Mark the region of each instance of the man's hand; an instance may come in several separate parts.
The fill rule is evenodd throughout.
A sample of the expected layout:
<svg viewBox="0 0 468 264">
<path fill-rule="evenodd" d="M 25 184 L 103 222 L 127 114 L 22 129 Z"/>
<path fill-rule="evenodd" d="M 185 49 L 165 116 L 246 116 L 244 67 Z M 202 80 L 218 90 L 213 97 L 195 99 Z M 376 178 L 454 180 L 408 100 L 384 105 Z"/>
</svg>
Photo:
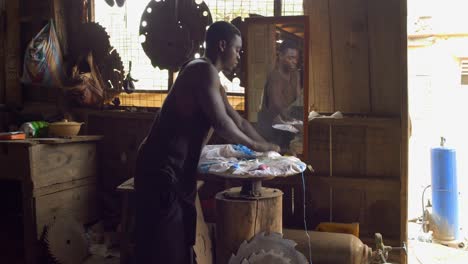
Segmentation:
<svg viewBox="0 0 468 264">
<path fill-rule="evenodd" d="M 280 147 L 278 145 L 266 142 L 258 142 L 260 143 L 256 143 L 255 146 L 254 150 L 260 152 L 274 151 L 278 152 L 280 151 Z"/>
</svg>

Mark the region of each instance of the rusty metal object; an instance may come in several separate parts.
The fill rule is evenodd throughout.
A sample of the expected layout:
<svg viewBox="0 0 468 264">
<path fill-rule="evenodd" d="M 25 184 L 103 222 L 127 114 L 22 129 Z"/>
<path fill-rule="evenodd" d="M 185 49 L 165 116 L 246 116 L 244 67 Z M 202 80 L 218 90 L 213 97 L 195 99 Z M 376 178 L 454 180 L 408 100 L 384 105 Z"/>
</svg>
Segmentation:
<svg viewBox="0 0 468 264">
<path fill-rule="evenodd" d="M 314 264 L 333 264 L 338 263 L 361 264 L 386 264 L 388 260 L 388 252 L 396 250 L 403 250 L 406 254 L 407 250 L 405 243 L 402 247 L 393 247 L 384 245 L 382 235 L 378 233 L 375 234 L 375 250 L 364 244 L 360 239 L 353 235 L 349 234 L 323 232 L 309 231 L 311 254 L 311 258 Z M 304 230 L 284 229 L 283 232 L 285 238 L 293 240 L 298 243 L 297 249 L 307 256 L 309 251 L 308 244 L 309 242 Z"/>
<path fill-rule="evenodd" d="M 361 264 L 369 264 L 372 256 L 372 249 L 366 245 L 358 238 L 353 235 L 346 234 L 309 231 L 311 252 L 311 259 L 314 264 L 334 264 L 338 263 Z M 298 243 L 297 250 L 309 257 L 308 237 L 306 235 L 304 230 L 283 229 L 283 233 L 285 238 L 293 240 Z"/>
<path fill-rule="evenodd" d="M 371 260 L 370 263 L 375 264 L 379 264 L 383 263 L 383 264 L 387 263 L 388 258 L 388 254 L 390 251 L 397 250 L 403 250 L 406 255 L 407 253 L 407 247 L 405 243 L 404 242 L 402 247 L 393 247 L 384 245 L 382 236 L 380 233 L 376 233 L 375 236 L 376 249 L 372 254 Z"/>
<path fill-rule="evenodd" d="M 192 0 L 178 1 L 150 1 L 141 17 L 140 30 L 140 35 L 142 39 L 142 47 L 154 67 L 176 71 L 183 63 L 192 58 L 197 52 L 201 55 L 204 49 L 203 44 L 206 27 L 212 23 L 212 19 L 208 6 L 204 2 L 197 4 Z"/>
</svg>

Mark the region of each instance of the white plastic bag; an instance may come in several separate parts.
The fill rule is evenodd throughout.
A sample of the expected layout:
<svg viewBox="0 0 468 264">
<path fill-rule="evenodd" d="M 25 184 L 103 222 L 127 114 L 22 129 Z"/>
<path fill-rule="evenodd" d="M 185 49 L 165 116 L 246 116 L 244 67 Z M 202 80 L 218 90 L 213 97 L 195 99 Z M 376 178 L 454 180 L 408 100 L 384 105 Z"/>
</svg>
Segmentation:
<svg viewBox="0 0 468 264">
<path fill-rule="evenodd" d="M 56 33 L 53 21 L 51 20 L 48 24 L 44 26 L 38 34 L 31 40 L 26 49 L 24 58 L 23 71 L 21 82 L 27 84 L 33 84 L 42 85 L 48 87 L 60 87 L 64 76 L 62 54 Z"/>
</svg>

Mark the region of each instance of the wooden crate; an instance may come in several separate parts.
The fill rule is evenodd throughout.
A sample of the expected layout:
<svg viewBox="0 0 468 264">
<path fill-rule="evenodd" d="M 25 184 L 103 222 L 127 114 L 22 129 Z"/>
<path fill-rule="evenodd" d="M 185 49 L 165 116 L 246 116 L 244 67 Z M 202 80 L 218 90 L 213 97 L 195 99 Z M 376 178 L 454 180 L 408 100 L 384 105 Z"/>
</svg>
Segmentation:
<svg viewBox="0 0 468 264">
<path fill-rule="evenodd" d="M 0 180 L 18 182 L 20 186 L 24 253 L 26 263 L 37 263 L 38 241 L 45 226 L 55 218 L 64 215 L 71 215 L 79 222 L 84 224 L 97 220 L 96 184 L 97 174 L 96 141 L 100 140 L 100 136 L 80 136 L 70 139 L 49 139 L 0 141 Z M 2 201 L 4 205 L 13 201 Z"/>
</svg>

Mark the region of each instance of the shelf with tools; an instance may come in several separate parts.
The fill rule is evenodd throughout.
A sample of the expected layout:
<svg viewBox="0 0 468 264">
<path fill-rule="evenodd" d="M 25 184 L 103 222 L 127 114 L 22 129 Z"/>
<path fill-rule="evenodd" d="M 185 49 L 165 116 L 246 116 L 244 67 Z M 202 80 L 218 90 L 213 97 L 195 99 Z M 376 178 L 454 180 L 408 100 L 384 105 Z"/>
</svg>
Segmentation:
<svg viewBox="0 0 468 264">
<path fill-rule="evenodd" d="M 318 117 L 313 119 L 308 122 L 311 124 L 327 124 L 333 126 L 355 126 L 378 127 L 393 127 L 395 128 L 400 126 L 401 121 L 399 117 L 387 117 L 365 116 L 359 115 L 357 116 L 347 116 L 340 118 L 335 118 L 326 116 L 322 117 Z"/>
<path fill-rule="evenodd" d="M 352 177 L 334 176 L 311 175 L 309 179 L 310 181 L 315 182 L 319 184 L 324 184 L 332 188 L 343 188 L 359 190 L 387 191 L 392 192 L 399 192 L 400 188 L 400 184 L 399 180 L 395 179 L 377 178 L 372 177 L 356 176 Z"/>
</svg>

